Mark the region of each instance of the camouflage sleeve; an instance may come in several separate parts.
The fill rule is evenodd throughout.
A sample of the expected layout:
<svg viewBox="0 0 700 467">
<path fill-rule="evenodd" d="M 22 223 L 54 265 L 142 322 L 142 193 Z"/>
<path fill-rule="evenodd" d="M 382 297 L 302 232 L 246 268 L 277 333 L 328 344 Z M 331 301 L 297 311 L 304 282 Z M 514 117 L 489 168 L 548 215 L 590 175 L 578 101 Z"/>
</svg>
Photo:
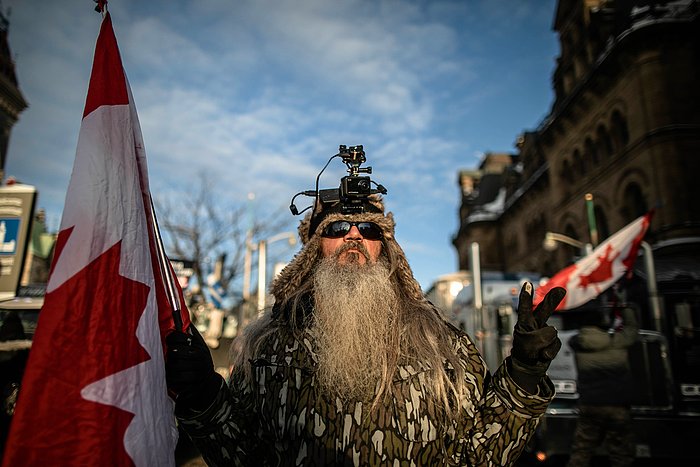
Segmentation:
<svg viewBox="0 0 700 467">
<path fill-rule="evenodd" d="M 255 459 L 257 446 L 252 444 L 255 437 L 250 435 L 256 431 L 255 419 L 251 416 L 253 412 L 251 398 L 233 383 L 228 387 L 222 379 L 222 387 L 212 405 L 201 413 L 178 414 L 178 420 L 181 426 L 190 437 L 209 466 L 239 466 L 250 465 L 251 459 Z"/>
<path fill-rule="evenodd" d="M 554 396 L 554 387 L 548 378 L 543 379 L 538 388 L 538 394 L 532 395 L 517 386 L 509 374 L 505 362 L 500 366 L 492 377 L 489 373 L 481 356 L 472 342 L 465 335 L 460 341 L 460 350 L 463 354 L 468 386 L 474 390 L 472 402 L 463 405 L 468 407 L 467 418 L 471 415 L 471 420 L 465 420 L 465 430 L 466 452 L 470 465 L 489 466 L 504 466 L 513 465 L 520 455 L 534 433 L 540 417 L 544 412 Z"/>
</svg>

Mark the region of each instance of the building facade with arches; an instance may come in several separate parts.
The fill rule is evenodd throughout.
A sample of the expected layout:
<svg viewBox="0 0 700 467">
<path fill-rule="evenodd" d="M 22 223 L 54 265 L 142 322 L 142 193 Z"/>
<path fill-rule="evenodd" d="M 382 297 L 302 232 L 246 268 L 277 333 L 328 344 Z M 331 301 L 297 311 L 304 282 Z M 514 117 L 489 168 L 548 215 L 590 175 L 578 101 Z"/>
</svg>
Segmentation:
<svg viewBox="0 0 700 467">
<path fill-rule="evenodd" d="M 631 431 L 640 455 L 659 459 L 658 465 L 700 465 L 695 443 L 700 435 L 700 286 L 700 23 L 700 0 L 649 1 L 645 0 L 559 0 L 553 26 L 559 37 L 561 49 L 552 78 L 555 99 L 550 111 L 536 129 L 519 135 L 514 154 L 486 154 L 478 168 L 460 171 L 459 179 L 462 195 L 459 230 L 453 239 L 459 257 L 459 269 L 470 271 L 471 242 L 479 242 L 481 270 L 513 274 L 532 271 L 543 277 L 554 275 L 586 253 L 581 244 L 601 242 L 653 208 L 655 212 L 645 238 L 647 243 L 630 276 L 619 282 L 627 304 L 636 310 L 642 331 L 630 354 L 634 381 Z M 560 360 L 549 369 L 558 393 L 540 428 L 534 449 L 547 455 L 570 454 L 577 412 L 576 374 L 557 371 L 576 366 Z M 554 314 L 549 321 L 559 329 L 563 342 L 576 332 L 590 310 L 613 309 L 613 300 L 604 295 L 572 310 Z M 544 239 L 553 239 L 557 233 L 556 249 Z M 575 247 L 562 242 L 567 236 Z"/>
<path fill-rule="evenodd" d="M 5 166 L 10 135 L 13 127 L 19 117 L 19 115 L 28 105 L 21 92 L 18 83 L 15 71 L 15 65 L 9 45 L 8 38 L 9 21 L 5 12 L 0 3 L 0 183 L 4 181 L 5 177 Z"/>
<path fill-rule="evenodd" d="M 550 111 L 536 129 L 519 135 L 514 154 L 486 154 L 477 168 L 459 172 L 462 198 L 459 229 L 453 239 L 461 269 L 470 274 L 472 242 L 479 243 L 481 271 L 496 271 L 508 276 L 531 272 L 549 278 L 586 253 L 585 244 L 601 242 L 653 208 L 654 212 L 643 250 L 631 274 L 619 282 L 622 299 L 637 312 L 641 332 L 629 355 L 633 374 L 631 433 L 639 456 L 653 458 L 660 465 L 700 465 L 695 443 L 700 433 L 700 200 L 700 0 L 651 1 L 647 0 L 558 0 L 553 26 L 559 37 L 561 50 L 552 78 L 555 98 Z M 613 310 L 617 299 L 605 294 L 582 305 L 549 318 L 565 344 L 548 372 L 558 392 L 535 438 L 533 450 L 546 456 L 570 454 L 578 409 L 575 363 L 567 343 L 592 310 Z M 501 309 L 467 308 L 480 323 L 502 322 Z M 512 330 L 482 326 L 481 335 L 509 336 Z"/>
<path fill-rule="evenodd" d="M 541 248 L 546 232 L 558 232 L 585 243 L 592 242 L 585 195 L 591 194 L 599 242 L 652 208 L 656 209 L 648 236 L 652 244 L 680 238 L 700 238 L 700 46 L 699 2 L 692 0 L 674 2 L 559 0 L 552 28 L 558 33 L 561 49 L 552 78 L 555 99 L 550 112 L 534 131 L 528 131 L 519 136 L 509 163 L 500 165 L 497 177 L 491 169 L 493 154 L 486 154 L 479 168 L 460 172 L 462 195 L 460 227 L 453 241 L 458 253 L 460 269 L 469 269 L 469 245 L 475 241 L 482 244 L 482 268 L 507 272 L 536 271 L 547 277 L 570 264 L 581 251 L 565 244 L 550 252 Z"/>
</svg>

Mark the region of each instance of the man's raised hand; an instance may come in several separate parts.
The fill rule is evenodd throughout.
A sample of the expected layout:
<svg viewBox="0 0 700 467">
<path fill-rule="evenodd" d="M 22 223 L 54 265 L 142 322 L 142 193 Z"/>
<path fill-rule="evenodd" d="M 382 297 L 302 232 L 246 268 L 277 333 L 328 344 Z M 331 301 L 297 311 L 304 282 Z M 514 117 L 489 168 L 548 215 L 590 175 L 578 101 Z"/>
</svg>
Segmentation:
<svg viewBox="0 0 700 467">
<path fill-rule="evenodd" d="M 518 319 L 514 329 L 513 342 L 511 353 L 511 365 L 512 375 L 518 384 L 530 392 L 534 392 L 540 379 L 544 377 L 549 366 L 561 347 L 561 342 L 554 327 L 547 325 L 547 320 L 566 294 L 566 289 L 557 286 L 550 291 L 533 311 L 533 286 L 530 282 L 526 282 L 520 292 L 518 308 Z"/>
</svg>

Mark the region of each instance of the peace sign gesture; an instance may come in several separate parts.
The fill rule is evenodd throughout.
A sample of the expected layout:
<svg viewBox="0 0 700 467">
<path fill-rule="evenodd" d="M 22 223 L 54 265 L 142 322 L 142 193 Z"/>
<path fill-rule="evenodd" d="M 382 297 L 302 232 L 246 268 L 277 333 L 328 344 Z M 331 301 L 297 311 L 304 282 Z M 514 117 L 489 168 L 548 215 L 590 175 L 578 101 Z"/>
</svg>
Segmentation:
<svg viewBox="0 0 700 467">
<path fill-rule="evenodd" d="M 511 363 L 513 371 L 531 376 L 530 380 L 536 383 L 545 375 L 549 366 L 561 347 L 561 342 L 554 327 L 546 324 L 548 319 L 566 294 L 566 289 L 559 287 L 555 287 L 547 294 L 539 305 L 533 311 L 533 286 L 530 282 L 526 282 L 520 292 L 518 308 L 518 319 L 514 329 L 513 344 L 511 352 Z"/>
</svg>

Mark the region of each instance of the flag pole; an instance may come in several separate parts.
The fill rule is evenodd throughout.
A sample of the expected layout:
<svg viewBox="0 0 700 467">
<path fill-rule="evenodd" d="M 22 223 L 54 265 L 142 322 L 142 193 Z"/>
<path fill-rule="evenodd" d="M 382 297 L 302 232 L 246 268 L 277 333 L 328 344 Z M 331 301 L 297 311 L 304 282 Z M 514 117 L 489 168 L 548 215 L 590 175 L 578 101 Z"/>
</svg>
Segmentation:
<svg viewBox="0 0 700 467">
<path fill-rule="evenodd" d="M 590 193 L 586 193 L 585 198 L 586 207 L 591 243 L 594 248 L 598 246 L 598 232 L 597 228 L 594 208 L 593 195 Z"/>
<path fill-rule="evenodd" d="M 158 262 L 162 277 L 165 283 L 165 291 L 172 308 L 173 318 L 176 330 L 182 331 L 183 326 L 179 296 L 176 290 L 171 268 L 169 265 L 158 223 L 152 198 L 149 192 L 150 212 L 156 245 L 156 250 L 158 257 Z"/>
<path fill-rule="evenodd" d="M 156 244 L 156 253 L 158 257 L 158 263 L 160 272 L 163 279 L 166 296 L 171 306 L 173 319 L 176 330 L 182 331 L 183 327 L 180 298 L 176 288 L 170 265 L 164 247 L 156 215 L 152 197 L 149 191 L 148 195 L 150 206 L 151 223 Z M 103 18 L 106 17 L 108 0 L 93 0 L 96 4 L 95 11 L 101 14 Z"/>
</svg>

